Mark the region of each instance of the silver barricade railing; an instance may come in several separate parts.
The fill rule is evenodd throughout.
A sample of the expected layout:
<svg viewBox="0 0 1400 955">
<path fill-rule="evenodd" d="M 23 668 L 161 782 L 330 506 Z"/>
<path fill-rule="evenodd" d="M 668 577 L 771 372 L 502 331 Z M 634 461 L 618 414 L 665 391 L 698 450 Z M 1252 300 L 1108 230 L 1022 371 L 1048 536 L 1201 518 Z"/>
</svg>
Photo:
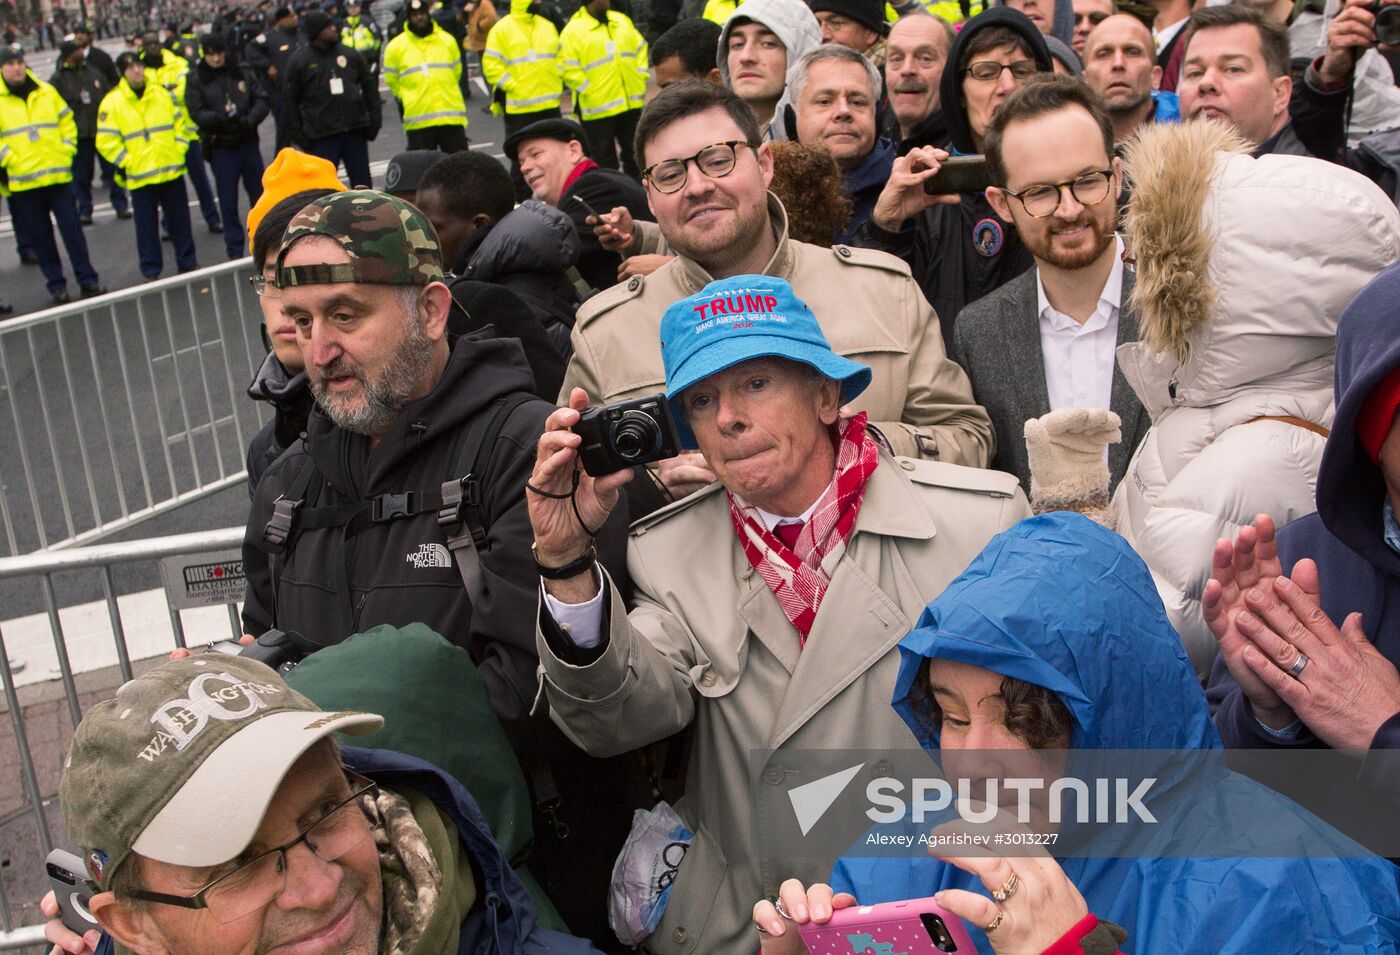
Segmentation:
<svg viewBox="0 0 1400 955">
<path fill-rule="evenodd" d="M 70 659 L 53 578 L 58 573 L 89 572 L 99 575 L 122 683 L 133 678 L 132 658 L 112 577 L 112 568 L 116 565 L 152 562 L 237 549 L 243 542 L 244 527 L 231 528 L 0 558 L 0 580 L 33 580 L 43 594 L 57 659 L 58 673 L 73 728 L 81 719 L 80 696 Z M 0 679 L 15 741 L 24 796 L 24 811 L 32 814 L 43 855 L 31 861 L 36 871 L 55 844 L 43 810 L 43 788 L 29 743 L 19 691 L 6 648 L 4 631 L 0 628 Z M 34 945 L 33 928 L 14 928 L 10 905 L 0 882 L 0 951 Z M 167 594 L 166 602 L 175 645 L 186 646 L 186 635 L 180 612 Z M 237 639 L 243 631 L 235 602 L 226 603 L 230 638 Z M 159 580 L 153 575 L 152 586 L 159 586 Z"/>
<path fill-rule="evenodd" d="M 84 544 L 244 479 L 246 447 L 271 412 L 261 403 L 249 402 L 244 391 L 266 355 L 257 298 L 249 283 L 251 260 L 247 258 L 0 322 L 0 448 L 8 449 L 0 458 L 0 554 L 18 554 Z"/>
</svg>

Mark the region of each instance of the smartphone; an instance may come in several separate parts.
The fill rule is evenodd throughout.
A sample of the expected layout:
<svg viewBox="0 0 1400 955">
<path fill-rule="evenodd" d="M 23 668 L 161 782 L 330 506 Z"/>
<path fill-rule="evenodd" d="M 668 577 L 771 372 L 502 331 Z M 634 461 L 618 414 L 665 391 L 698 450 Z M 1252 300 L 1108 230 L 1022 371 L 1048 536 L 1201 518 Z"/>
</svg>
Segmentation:
<svg viewBox="0 0 1400 955">
<path fill-rule="evenodd" d="M 80 936 L 89 931 L 100 927 L 86 905 L 96 890 L 85 874 L 84 863 L 79 857 L 62 849 L 53 849 L 46 859 L 46 871 L 60 909 L 60 917 L 66 927 Z"/>
<path fill-rule="evenodd" d="M 871 906 L 854 906 L 836 911 L 826 925 L 809 924 L 799 927 L 800 934 L 809 951 L 821 955 L 878 955 L 883 952 L 898 952 L 907 955 L 938 955 L 942 953 L 975 953 L 976 949 L 962 921 L 957 916 L 939 907 L 931 897 L 883 903 Z"/>
<path fill-rule="evenodd" d="M 925 181 L 923 190 L 930 195 L 967 194 L 979 193 L 992 185 L 985 157 L 980 155 L 953 156 L 941 163 L 937 174 Z"/>
<path fill-rule="evenodd" d="M 594 216 L 601 222 L 601 217 L 599 213 L 590 206 L 588 202 L 578 195 L 570 197 L 583 207 L 588 215 Z"/>
</svg>

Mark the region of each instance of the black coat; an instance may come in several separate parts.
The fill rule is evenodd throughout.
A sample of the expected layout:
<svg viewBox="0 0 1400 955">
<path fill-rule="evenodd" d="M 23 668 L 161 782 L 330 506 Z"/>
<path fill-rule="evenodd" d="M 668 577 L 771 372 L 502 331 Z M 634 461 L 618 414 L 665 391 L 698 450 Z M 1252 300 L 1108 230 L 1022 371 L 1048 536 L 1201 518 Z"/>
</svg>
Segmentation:
<svg viewBox="0 0 1400 955">
<path fill-rule="evenodd" d="M 283 88 L 283 109 L 288 138 L 295 145 L 305 148 L 316 140 L 353 130 L 362 130 L 368 140 L 373 140 L 378 134 L 382 119 L 377 79 L 358 53 L 337 42 L 326 50 L 309 45 L 297 51 L 289 62 Z M 332 87 L 337 79 L 343 92 L 333 94 Z"/>
<path fill-rule="evenodd" d="M 87 48 L 85 56 L 86 62 L 95 68 L 106 77 L 109 83 L 109 89 L 117 84 L 121 78 L 110 55 L 94 44 Z"/>
<path fill-rule="evenodd" d="M 232 149 L 258 139 L 257 127 L 267 117 L 270 108 L 268 96 L 250 70 L 227 64 L 216 71 L 202 60 L 189 74 L 186 85 L 186 109 L 199 128 L 202 140 L 208 148 Z"/>
<path fill-rule="evenodd" d="M 114 85 L 102 72 L 89 62 L 83 62 L 76 69 L 59 64 L 50 81 L 73 112 L 79 139 L 95 139 L 98 109 L 103 98 Z"/>
<path fill-rule="evenodd" d="M 477 606 L 468 600 L 453 561 L 411 559 L 447 542 L 434 511 L 396 520 L 368 524 L 358 533 L 343 536 L 340 528 L 303 530 L 285 556 L 277 602 L 277 625 L 328 645 L 382 623 L 400 626 L 419 620 L 470 652 L 486 683 L 494 711 L 507 723 L 525 720 L 537 691 L 535 634 L 540 581 L 532 555 L 524 485 L 533 468 L 545 419 L 556 408 L 552 402 L 533 400 L 515 408 L 490 449 L 481 482 L 487 541 L 480 549 L 485 595 Z M 510 339 L 457 338 L 443 376 L 429 395 L 408 404 L 372 452 L 367 437 L 340 429 L 317 409 L 309 415 L 306 442 L 298 442 L 263 473 L 253 500 L 243 550 L 247 587 L 243 617 L 245 632 L 260 634 L 273 625 L 272 577 L 263 533 L 277 498 L 283 494 L 309 455 L 322 478 L 307 489 L 306 508 L 360 501 L 385 493 L 437 491 L 453 467 L 456 440 L 477 416 L 489 413 L 496 398 L 531 388 L 531 373 L 520 345 Z M 596 540 L 601 558 L 616 579 L 625 579 L 626 506 L 619 506 Z M 344 574 L 337 573 L 338 552 L 343 554 Z"/>
<path fill-rule="evenodd" d="M 246 456 L 246 467 L 249 477 L 249 496 L 253 497 L 262 475 L 273 462 L 305 432 L 313 400 L 304 371 L 290 376 L 273 352 L 269 352 L 246 393 L 252 400 L 267 402 L 273 409 L 274 417 L 263 426 L 250 442 Z"/>
<path fill-rule="evenodd" d="M 245 48 L 244 60 L 253 70 L 275 101 L 285 87 L 289 63 L 295 53 L 306 45 L 304 35 L 296 28 L 287 29 L 273 27 L 256 36 Z M 277 79 L 270 78 L 267 68 L 276 66 Z"/>
<path fill-rule="evenodd" d="M 560 197 L 558 207 L 573 219 L 580 239 L 580 250 L 577 267 L 585 280 L 596 290 L 607 289 L 618 282 L 619 254 L 603 248 L 594 234 L 593 227 L 585 221 L 590 214 L 574 197 L 581 198 L 598 213 L 605 214 L 618 205 L 627 207 L 633 218 L 639 220 L 654 221 L 642 186 L 620 171 L 594 168 L 583 173 Z"/>
<path fill-rule="evenodd" d="M 448 329 L 451 335 L 478 335 L 484 333 L 486 337 L 513 338 L 520 342 L 533 375 L 534 386 L 528 390 L 539 397 L 553 403 L 561 388 L 567 359 L 553 344 L 533 305 L 501 284 L 458 277 L 449 284 L 455 306 L 450 313 Z"/>
</svg>

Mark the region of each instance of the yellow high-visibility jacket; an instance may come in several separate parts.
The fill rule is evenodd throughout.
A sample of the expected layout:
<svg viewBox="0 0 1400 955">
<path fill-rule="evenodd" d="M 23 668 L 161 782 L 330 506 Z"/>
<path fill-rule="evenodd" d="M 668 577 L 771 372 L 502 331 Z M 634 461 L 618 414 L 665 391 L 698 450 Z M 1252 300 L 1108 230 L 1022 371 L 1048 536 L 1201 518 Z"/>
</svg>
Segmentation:
<svg viewBox="0 0 1400 955">
<path fill-rule="evenodd" d="M 942 18 L 950 24 L 956 25 L 988 8 L 987 0 L 969 0 L 969 14 L 965 17 L 959 0 L 924 0 L 924 7 L 928 13 Z"/>
<path fill-rule="evenodd" d="M 563 30 L 560 43 L 564 82 L 577 93 L 579 113 L 584 120 L 607 118 L 643 106 L 649 76 L 647 43 L 628 16 L 608 10 L 605 23 L 597 19 L 581 6 Z"/>
<path fill-rule="evenodd" d="M 7 85 L 0 83 L 0 167 L 6 173 L 8 192 L 20 192 L 70 182 L 72 178 L 72 161 L 77 149 L 76 125 L 72 111 L 54 87 L 37 79 L 30 70 L 25 72 L 37 87 L 23 99 L 10 92 Z"/>
<path fill-rule="evenodd" d="M 702 17 L 723 26 L 730 15 L 739 4 L 739 0 L 708 0 L 702 12 Z"/>
<path fill-rule="evenodd" d="M 341 40 L 342 44 L 360 53 L 367 63 L 377 62 L 380 43 L 379 37 L 372 27 L 371 21 L 363 16 L 347 16 L 341 30 Z"/>
<path fill-rule="evenodd" d="M 188 73 L 191 67 L 189 61 L 172 51 L 162 49 L 162 65 L 157 68 L 145 67 L 146 83 L 155 82 L 167 89 L 175 98 L 180 108 L 182 126 L 181 133 L 188 142 L 199 142 L 198 128 L 189 115 L 185 105 L 185 99 Z"/>
<path fill-rule="evenodd" d="M 403 124 L 406 132 L 427 127 L 453 125 L 466 127 L 468 122 L 465 103 L 459 84 L 462 71 L 462 55 L 457 41 L 439 25 L 434 22 L 432 32 L 427 37 L 419 37 L 406 28 L 386 45 L 382 74 L 390 91 L 403 104 Z"/>
<path fill-rule="evenodd" d="M 142 96 L 137 96 L 124 77 L 104 98 L 99 108 L 96 143 L 97 152 L 118 167 L 118 184 L 134 189 L 174 180 L 183 175 L 189 141 L 184 134 L 184 109 L 163 86 L 147 80 Z"/>
<path fill-rule="evenodd" d="M 559 106 L 563 88 L 562 70 L 559 61 L 559 35 L 552 23 L 545 17 L 527 12 L 532 0 L 511 0 L 511 13 L 497 21 L 487 36 L 482 63 L 483 73 L 488 83 L 505 94 L 505 112 L 509 114 L 534 112 Z M 500 102 L 494 100 L 491 112 L 500 115 Z"/>
</svg>

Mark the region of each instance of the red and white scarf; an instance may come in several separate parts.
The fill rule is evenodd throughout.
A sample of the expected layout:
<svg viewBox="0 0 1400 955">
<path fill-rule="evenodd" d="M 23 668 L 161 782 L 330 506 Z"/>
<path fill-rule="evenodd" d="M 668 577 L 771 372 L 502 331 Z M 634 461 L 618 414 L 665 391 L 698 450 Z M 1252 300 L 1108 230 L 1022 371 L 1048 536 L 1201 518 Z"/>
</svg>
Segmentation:
<svg viewBox="0 0 1400 955">
<path fill-rule="evenodd" d="M 804 646 L 831 578 L 826 568 L 834 566 L 846 547 L 860 508 L 867 483 L 879 461 L 878 447 L 865 431 L 867 415 L 863 412 L 838 422 L 833 440 L 837 454 L 834 480 L 825 488 L 791 550 L 757 518 L 754 507 L 728 494 L 731 519 L 747 559 L 774 594 L 786 616 L 797 630 Z"/>
</svg>

